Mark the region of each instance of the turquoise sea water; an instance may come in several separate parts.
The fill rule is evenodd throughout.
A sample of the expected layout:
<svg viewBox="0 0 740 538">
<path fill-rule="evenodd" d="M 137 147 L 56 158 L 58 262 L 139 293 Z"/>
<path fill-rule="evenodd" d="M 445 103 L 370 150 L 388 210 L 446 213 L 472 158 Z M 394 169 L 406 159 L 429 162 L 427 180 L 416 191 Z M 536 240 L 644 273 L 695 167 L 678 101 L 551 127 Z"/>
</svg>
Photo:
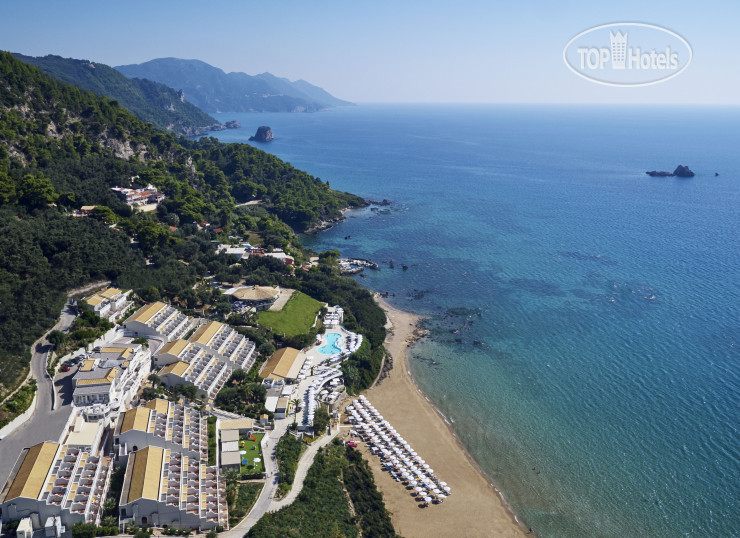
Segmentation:
<svg viewBox="0 0 740 538">
<path fill-rule="evenodd" d="M 339 248 L 344 255 L 370 258 L 381 264 L 381 271 L 367 271 L 360 281 L 371 289 L 390 292 L 395 306 L 430 316 L 431 337 L 413 347 L 411 365 L 414 378 L 449 420 L 466 446 L 522 519 L 540 536 L 731 536 L 740 533 L 740 455 L 738 429 L 740 414 L 740 114 L 739 108 L 366 105 L 313 114 L 223 114 L 219 119 L 240 119 L 243 129 L 216 133 L 223 141 L 244 141 L 261 125 L 271 125 L 277 140 L 261 147 L 342 189 L 377 200 L 390 199 L 391 206 L 355 211 L 341 225 L 304 241 L 315 250 Z M 678 164 L 688 164 L 698 175 L 694 179 L 649 178 L 644 170 L 672 170 Z"/>
<path fill-rule="evenodd" d="M 337 341 L 341 339 L 341 334 L 337 333 L 330 332 L 325 334 L 326 341 L 325 345 L 318 349 L 319 353 L 326 355 L 331 355 L 340 353 L 343 350 L 337 345 Z"/>
</svg>

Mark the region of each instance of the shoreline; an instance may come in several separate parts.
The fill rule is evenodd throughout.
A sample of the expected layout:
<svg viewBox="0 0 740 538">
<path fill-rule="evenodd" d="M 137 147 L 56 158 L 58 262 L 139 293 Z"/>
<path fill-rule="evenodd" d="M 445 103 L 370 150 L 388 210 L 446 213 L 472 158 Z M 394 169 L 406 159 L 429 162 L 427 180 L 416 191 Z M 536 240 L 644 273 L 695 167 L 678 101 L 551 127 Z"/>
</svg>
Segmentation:
<svg viewBox="0 0 740 538">
<path fill-rule="evenodd" d="M 389 474 L 382 471 L 377 457 L 372 456 L 364 445 L 360 445 L 390 512 L 394 526 L 399 534 L 407 537 L 436 535 L 452 533 L 463 536 L 495 535 L 500 536 L 526 536 L 527 530 L 507 503 L 501 491 L 497 488 L 464 447 L 449 421 L 416 384 L 409 371 L 407 348 L 424 336 L 418 325 L 423 317 L 396 309 L 375 292 L 375 300 L 384 311 L 391 328 L 384 344 L 393 362 L 385 375 L 380 375 L 375 384 L 363 393 L 370 401 L 433 467 L 437 476 L 448 482 L 453 489 L 453 493 L 443 504 L 420 509 L 404 486 L 391 478 Z"/>
</svg>

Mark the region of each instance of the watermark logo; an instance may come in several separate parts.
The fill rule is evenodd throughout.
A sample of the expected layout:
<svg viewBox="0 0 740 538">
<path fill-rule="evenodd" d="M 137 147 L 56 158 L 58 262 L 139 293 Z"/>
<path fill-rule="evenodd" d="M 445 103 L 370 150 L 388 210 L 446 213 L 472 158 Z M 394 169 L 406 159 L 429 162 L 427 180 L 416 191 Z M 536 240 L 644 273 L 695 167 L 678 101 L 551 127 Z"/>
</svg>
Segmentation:
<svg viewBox="0 0 740 538">
<path fill-rule="evenodd" d="M 683 37 L 672 31 L 655 25 L 632 22 L 601 25 L 588 29 L 572 38 L 565 46 L 563 52 L 563 59 L 567 67 L 577 75 L 596 83 L 613 86 L 646 86 L 669 80 L 679 74 L 688 67 L 693 55 L 692 47 Z"/>
</svg>

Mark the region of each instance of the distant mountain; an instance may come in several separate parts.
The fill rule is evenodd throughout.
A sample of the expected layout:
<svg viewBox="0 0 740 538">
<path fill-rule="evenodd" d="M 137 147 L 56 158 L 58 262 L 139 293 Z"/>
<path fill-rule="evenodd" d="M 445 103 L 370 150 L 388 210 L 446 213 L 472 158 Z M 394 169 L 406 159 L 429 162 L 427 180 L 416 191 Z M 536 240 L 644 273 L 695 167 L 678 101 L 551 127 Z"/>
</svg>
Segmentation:
<svg viewBox="0 0 740 538">
<path fill-rule="evenodd" d="M 128 78 L 112 67 L 103 64 L 51 55 L 43 57 L 32 57 L 14 53 L 15 57 L 28 64 L 36 66 L 49 75 L 61 81 L 91 92 L 117 100 L 121 105 L 143 121 L 151 123 L 160 128 L 179 135 L 192 136 L 224 128 L 219 122 L 185 99 L 182 94 L 161 83 L 134 78 Z"/>
<path fill-rule="evenodd" d="M 239 72 L 229 73 L 198 60 L 186 60 L 174 58 L 161 58 L 139 64 L 121 66 L 114 68 L 127 76 L 152 80 L 183 91 L 188 100 L 209 113 L 222 112 L 310 112 L 337 106 L 353 105 L 336 98 L 324 90 L 301 80 L 294 82 L 266 73 L 254 76 Z"/>
</svg>

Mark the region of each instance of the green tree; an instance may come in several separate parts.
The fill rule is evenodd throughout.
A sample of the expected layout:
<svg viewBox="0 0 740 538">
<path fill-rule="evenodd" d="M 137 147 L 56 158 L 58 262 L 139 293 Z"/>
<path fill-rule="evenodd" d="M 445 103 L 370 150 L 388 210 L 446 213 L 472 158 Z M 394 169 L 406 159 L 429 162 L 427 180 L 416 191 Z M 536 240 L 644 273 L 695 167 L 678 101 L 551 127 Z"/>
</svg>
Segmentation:
<svg viewBox="0 0 740 538">
<path fill-rule="evenodd" d="M 91 216 L 96 219 L 106 223 L 107 224 L 113 224 L 118 221 L 118 217 L 109 207 L 102 205 L 98 205 L 92 210 Z"/>
<path fill-rule="evenodd" d="M 97 529 L 96 525 L 91 523 L 87 523 L 77 522 L 71 527 L 72 537 L 75 538 L 95 538 Z"/>
<path fill-rule="evenodd" d="M 13 203 L 16 198 L 16 189 L 15 182 L 4 172 L 0 170 L 0 204 L 6 204 Z"/>
<path fill-rule="evenodd" d="M 21 181 L 20 190 L 20 202 L 30 207 L 42 207 L 54 202 L 57 196 L 50 179 L 42 175 L 36 176 L 30 174 L 26 174 Z"/>
<path fill-rule="evenodd" d="M 293 405 L 293 409 L 294 415 L 295 417 L 297 415 L 298 405 L 300 404 L 300 400 L 296 398 L 291 400 L 291 404 Z"/>
<path fill-rule="evenodd" d="M 47 337 L 47 340 L 56 348 L 59 346 L 64 344 L 67 340 L 67 335 L 59 330 L 51 331 Z"/>
<path fill-rule="evenodd" d="M 328 412 L 325 406 L 319 406 L 315 411 L 313 423 L 315 436 L 322 435 L 325 433 L 330 420 Z"/>
</svg>

